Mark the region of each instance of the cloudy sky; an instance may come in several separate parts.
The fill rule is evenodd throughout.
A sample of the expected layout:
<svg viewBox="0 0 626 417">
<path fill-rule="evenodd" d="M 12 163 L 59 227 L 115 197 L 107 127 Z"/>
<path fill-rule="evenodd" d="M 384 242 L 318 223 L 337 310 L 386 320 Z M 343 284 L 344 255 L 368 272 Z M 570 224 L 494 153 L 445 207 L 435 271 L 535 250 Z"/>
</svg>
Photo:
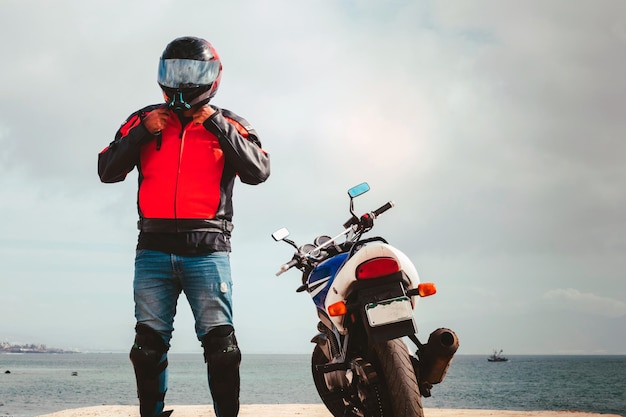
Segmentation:
<svg viewBox="0 0 626 417">
<path fill-rule="evenodd" d="M 272 159 L 272 177 L 257 187 L 236 184 L 232 264 L 235 283 L 235 320 L 242 350 L 251 353 L 309 353 L 317 319 L 308 295 L 295 292 L 301 276 L 295 270 L 276 278 L 274 273 L 293 253 L 287 245 L 272 241 L 271 232 L 286 225 L 297 243 L 306 243 L 319 234 L 337 234 L 348 214 L 347 188 L 367 180 L 372 191 L 356 200 L 357 212 L 369 211 L 392 199 L 397 206 L 380 218 L 374 230 L 412 257 L 423 281 L 437 282 L 438 295 L 420 301 L 415 316 L 422 339 L 439 326 L 453 328 L 460 337 L 462 354 L 487 354 L 497 347 L 510 354 L 626 353 L 626 114 L 626 4 L 622 1 L 475 1 L 275 0 L 212 2 L 186 1 L 43 1 L 5 0 L 0 3 L 0 195 L 0 340 L 94 351 L 128 351 L 133 338 L 132 268 L 136 238 L 136 172 L 119 184 L 100 184 L 96 169 L 97 155 L 127 116 L 140 107 L 163 100 L 156 81 L 157 60 L 166 44 L 177 36 L 192 35 L 207 38 L 220 53 L 224 67 L 222 84 L 213 104 L 235 111 L 253 123 Z M 173 352 L 200 352 L 187 302 L 181 297 L 173 342 Z"/>
</svg>

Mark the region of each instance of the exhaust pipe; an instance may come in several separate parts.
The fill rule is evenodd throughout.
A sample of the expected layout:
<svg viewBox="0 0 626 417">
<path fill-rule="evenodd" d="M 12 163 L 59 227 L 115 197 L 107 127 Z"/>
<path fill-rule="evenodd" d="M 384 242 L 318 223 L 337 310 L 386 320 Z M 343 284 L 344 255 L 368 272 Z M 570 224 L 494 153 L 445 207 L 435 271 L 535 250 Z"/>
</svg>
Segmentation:
<svg viewBox="0 0 626 417">
<path fill-rule="evenodd" d="M 419 364 L 419 382 L 427 386 L 437 384 L 443 381 L 453 357 L 459 346 L 459 342 L 457 336 L 452 330 L 445 328 L 439 328 L 431 333 L 427 343 L 420 348 L 418 352 Z"/>
</svg>

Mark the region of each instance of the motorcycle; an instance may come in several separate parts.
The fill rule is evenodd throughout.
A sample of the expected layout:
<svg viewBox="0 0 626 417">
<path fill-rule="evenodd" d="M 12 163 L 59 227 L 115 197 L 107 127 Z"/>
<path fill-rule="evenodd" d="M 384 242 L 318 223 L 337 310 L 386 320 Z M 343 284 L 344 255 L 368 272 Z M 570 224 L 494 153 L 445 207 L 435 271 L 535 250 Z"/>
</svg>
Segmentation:
<svg viewBox="0 0 626 417">
<path fill-rule="evenodd" d="M 314 345 L 311 362 L 313 381 L 322 401 L 334 417 L 423 417 L 422 396 L 429 397 L 433 386 L 443 381 L 459 343 L 456 334 L 450 329 L 440 328 L 432 332 L 424 345 L 419 341 L 413 314 L 417 299 L 436 294 L 435 283 L 420 283 L 416 268 L 407 256 L 380 236 L 364 238 L 365 234 L 372 230 L 375 219 L 395 205 L 391 201 L 371 212 L 357 216 L 354 210 L 354 199 L 370 190 L 368 183 L 362 183 L 348 190 L 351 218 L 343 224 L 344 230 L 336 236 L 321 235 L 314 239 L 313 244 L 298 245 L 288 238 L 289 232 L 285 227 L 271 234 L 275 241 L 282 241 L 295 248 L 295 253 L 290 261 L 281 266 L 277 276 L 294 267 L 302 271 L 302 284 L 296 291 L 310 293 L 319 317 L 318 332 L 311 340 Z M 404 337 L 414 343 L 417 349 L 414 356 L 410 354 Z"/>
</svg>

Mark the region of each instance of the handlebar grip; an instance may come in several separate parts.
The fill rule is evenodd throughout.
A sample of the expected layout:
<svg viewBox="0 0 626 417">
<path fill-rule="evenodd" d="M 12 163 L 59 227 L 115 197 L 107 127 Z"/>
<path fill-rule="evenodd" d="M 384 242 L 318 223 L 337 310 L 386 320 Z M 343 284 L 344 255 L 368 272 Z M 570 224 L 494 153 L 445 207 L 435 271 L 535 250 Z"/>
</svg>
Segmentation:
<svg viewBox="0 0 626 417">
<path fill-rule="evenodd" d="M 294 266 L 297 265 L 298 261 L 296 258 L 293 259 L 287 263 L 281 266 L 279 271 L 276 274 L 276 276 L 278 276 L 285 272 Z"/>
<path fill-rule="evenodd" d="M 377 217 L 386 211 L 390 209 L 395 205 L 393 201 L 390 201 L 386 203 L 386 204 L 375 210 L 373 212 L 374 217 Z"/>
<path fill-rule="evenodd" d="M 343 225 L 344 229 L 346 229 L 355 224 L 357 224 L 359 223 L 359 219 L 354 217 L 352 217 L 346 221 Z"/>
</svg>

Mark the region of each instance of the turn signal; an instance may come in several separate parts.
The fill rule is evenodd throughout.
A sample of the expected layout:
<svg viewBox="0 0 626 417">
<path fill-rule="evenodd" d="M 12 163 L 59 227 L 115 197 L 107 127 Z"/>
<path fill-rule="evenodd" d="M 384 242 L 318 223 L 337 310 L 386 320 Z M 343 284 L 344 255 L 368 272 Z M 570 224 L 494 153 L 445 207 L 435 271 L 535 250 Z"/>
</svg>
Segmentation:
<svg viewBox="0 0 626 417">
<path fill-rule="evenodd" d="M 418 286 L 418 292 L 420 297 L 425 297 L 433 295 L 437 293 L 436 287 L 434 283 L 420 283 Z"/>
<path fill-rule="evenodd" d="M 359 265 L 356 270 L 356 279 L 368 279 L 381 277 L 395 273 L 399 271 L 400 267 L 396 259 L 389 257 L 382 257 L 369 260 Z"/>
<path fill-rule="evenodd" d="M 346 305 L 344 301 L 340 301 L 333 304 L 328 307 L 328 312 L 330 316 L 341 316 L 346 314 L 347 313 L 347 309 Z"/>
</svg>

